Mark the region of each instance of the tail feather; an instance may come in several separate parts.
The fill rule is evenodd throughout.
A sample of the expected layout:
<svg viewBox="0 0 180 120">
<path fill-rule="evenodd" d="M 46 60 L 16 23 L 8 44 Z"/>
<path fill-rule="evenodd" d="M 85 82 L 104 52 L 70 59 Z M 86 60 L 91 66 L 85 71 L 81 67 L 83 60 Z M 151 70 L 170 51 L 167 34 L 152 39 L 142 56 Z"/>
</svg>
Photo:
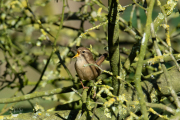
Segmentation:
<svg viewBox="0 0 180 120">
<path fill-rule="evenodd" d="M 99 57 L 96 61 L 96 63 L 98 66 L 107 58 L 108 54 L 109 53 L 105 53 Z"/>
</svg>

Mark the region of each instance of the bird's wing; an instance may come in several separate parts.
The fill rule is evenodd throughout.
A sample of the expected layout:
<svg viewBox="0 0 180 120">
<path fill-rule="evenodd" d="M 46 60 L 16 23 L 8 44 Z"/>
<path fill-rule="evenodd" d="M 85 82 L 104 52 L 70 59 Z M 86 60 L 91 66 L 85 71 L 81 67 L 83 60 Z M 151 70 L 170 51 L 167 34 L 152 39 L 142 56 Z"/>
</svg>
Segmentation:
<svg viewBox="0 0 180 120">
<path fill-rule="evenodd" d="M 76 63 L 75 64 L 75 68 L 78 75 L 81 80 L 84 80 L 83 74 L 79 68 L 78 67 Z"/>
</svg>

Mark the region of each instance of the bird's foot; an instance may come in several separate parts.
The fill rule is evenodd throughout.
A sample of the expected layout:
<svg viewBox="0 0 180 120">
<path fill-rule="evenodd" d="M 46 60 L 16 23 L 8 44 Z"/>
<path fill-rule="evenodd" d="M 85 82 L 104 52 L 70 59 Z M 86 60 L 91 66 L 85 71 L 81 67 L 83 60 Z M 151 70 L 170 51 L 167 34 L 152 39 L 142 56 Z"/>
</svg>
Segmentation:
<svg viewBox="0 0 180 120">
<path fill-rule="evenodd" d="M 83 86 L 83 91 L 85 89 L 89 89 L 89 87 Z"/>
<path fill-rule="evenodd" d="M 80 81 L 84 91 L 84 89 L 89 89 L 89 87 L 84 86 L 82 82 L 83 81 Z"/>
</svg>

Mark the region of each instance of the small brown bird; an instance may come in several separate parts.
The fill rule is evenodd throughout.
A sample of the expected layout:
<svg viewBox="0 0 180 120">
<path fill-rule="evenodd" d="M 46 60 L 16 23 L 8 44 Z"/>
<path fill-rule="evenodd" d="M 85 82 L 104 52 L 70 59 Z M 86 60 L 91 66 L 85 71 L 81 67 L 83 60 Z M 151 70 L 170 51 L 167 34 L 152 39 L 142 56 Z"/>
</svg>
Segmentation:
<svg viewBox="0 0 180 120">
<path fill-rule="evenodd" d="M 93 56 L 90 50 L 84 47 L 81 47 L 77 49 L 77 54 L 72 58 L 75 58 L 76 56 L 77 59 L 75 63 L 75 68 L 78 75 L 81 80 L 81 81 L 80 81 L 83 87 L 83 89 L 87 88 L 89 87 L 84 87 L 83 83 L 82 82 L 82 80 L 94 80 L 99 76 L 101 72 L 99 68 L 95 66 L 92 65 L 86 66 L 83 65 L 91 64 L 95 64 L 99 66 L 105 59 L 106 58 L 108 54 L 106 53 L 105 53 L 99 57 L 96 61 L 94 61 Z"/>
</svg>

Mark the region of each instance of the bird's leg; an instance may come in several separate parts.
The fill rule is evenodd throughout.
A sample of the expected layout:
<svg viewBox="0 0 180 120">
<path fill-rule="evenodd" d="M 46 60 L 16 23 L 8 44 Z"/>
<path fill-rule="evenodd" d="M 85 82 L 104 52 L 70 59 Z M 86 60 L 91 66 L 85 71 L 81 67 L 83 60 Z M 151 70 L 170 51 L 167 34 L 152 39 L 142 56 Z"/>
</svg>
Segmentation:
<svg viewBox="0 0 180 120">
<path fill-rule="evenodd" d="M 96 89 L 94 87 L 94 91 L 93 100 L 96 96 Z"/>
<path fill-rule="evenodd" d="M 83 88 L 84 89 L 89 89 L 89 87 L 85 87 L 82 82 L 83 81 L 80 81 Z"/>
</svg>

